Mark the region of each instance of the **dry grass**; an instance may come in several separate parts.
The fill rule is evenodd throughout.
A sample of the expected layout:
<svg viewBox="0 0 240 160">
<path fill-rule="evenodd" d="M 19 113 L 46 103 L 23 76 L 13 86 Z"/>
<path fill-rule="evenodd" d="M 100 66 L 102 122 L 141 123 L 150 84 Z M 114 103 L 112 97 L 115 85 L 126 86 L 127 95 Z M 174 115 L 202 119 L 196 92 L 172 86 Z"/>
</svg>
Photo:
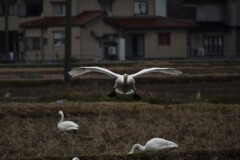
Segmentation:
<svg viewBox="0 0 240 160">
<path fill-rule="evenodd" d="M 171 153 L 182 154 L 198 151 L 199 155 L 208 155 L 207 151 L 222 150 L 223 154 L 229 150 L 239 150 L 240 132 L 240 80 L 239 61 L 201 62 L 145 61 L 144 63 L 140 62 L 119 64 L 120 63 L 98 64 L 119 73 L 133 73 L 145 67 L 152 67 L 153 64 L 162 67 L 174 67 L 183 71 L 183 75 L 176 77 L 164 76 L 156 74 L 150 74 L 137 79 L 137 90 L 142 98 L 140 102 L 134 102 L 130 96 L 121 96 L 111 99 L 106 96 L 112 89 L 114 81 L 110 78 L 100 74 L 90 74 L 73 81 L 71 86 L 64 88 L 62 79 L 63 69 L 61 65 L 51 66 L 27 66 L 1 67 L 0 72 L 1 77 L 0 92 L 0 159 L 17 159 L 25 157 L 57 157 L 54 159 L 68 159 L 74 155 L 89 156 L 85 159 L 99 159 L 99 156 L 108 154 L 113 155 L 125 155 L 135 143 L 143 144 L 152 137 L 161 137 L 178 143 L 181 147 Z M 64 111 L 66 119 L 75 121 L 81 126 L 77 133 L 63 134 L 57 128 L 57 123 L 61 117 L 57 114 L 60 109 Z M 196 98 L 197 92 L 201 90 L 201 98 Z M 202 159 L 197 156 L 192 158 L 193 153 L 188 159 Z M 56 103 L 57 100 L 65 100 L 63 104 Z M 221 155 L 221 151 L 215 153 Z"/>
<path fill-rule="evenodd" d="M 206 150 L 239 149 L 240 134 L 240 124 L 239 120 L 240 116 L 240 105 L 220 105 L 196 103 L 164 106 L 138 102 L 130 103 L 103 102 L 99 103 L 71 103 L 69 102 L 64 104 L 50 103 L 0 103 L 0 115 L 1 119 L 0 124 L 1 137 L 0 138 L 0 159 L 9 158 L 35 157 L 58 156 L 89 155 L 118 154 L 126 154 L 130 149 L 133 144 L 138 143 L 144 144 L 149 139 L 153 137 L 162 137 L 175 142 L 180 145 L 179 151 L 208 149 Z M 79 132 L 66 134 L 59 132 L 56 125 L 61 117 L 57 114 L 60 109 L 64 111 L 66 119 L 70 119 L 78 123 L 80 126 Z"/>
</svg>

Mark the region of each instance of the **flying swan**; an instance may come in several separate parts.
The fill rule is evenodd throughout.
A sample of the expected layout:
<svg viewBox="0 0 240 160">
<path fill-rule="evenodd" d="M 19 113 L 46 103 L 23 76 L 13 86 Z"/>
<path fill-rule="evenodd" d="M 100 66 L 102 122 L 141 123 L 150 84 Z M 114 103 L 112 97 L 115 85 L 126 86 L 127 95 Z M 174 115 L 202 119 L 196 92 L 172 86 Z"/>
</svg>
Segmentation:
<svg viewBox="0 0 240 160">
<path fill-rule="evenodd" d="M 133 145 L 131 151 L 127 154 L 131 154 L 139 152 L 142 153 L 156 153 L 162 151 L 169 151 L 173 149 L 178 147 L 178 145 L 176 143 L 166 140 L 162 138 L 152 138 L 154 139 L 150 139 L 145 145 L 146 146 L 143 146 L 139 144 L 135 144 Z"/>
<path fill-rule="evenodd" d="M 165 68 L 155 67 L 151 68 L 143 69 L 136 73 L 128 75 L 126 73 L 122 75 L 115 73 L 105 68 L 94 66 L 90 67 L 79 67 L 74 69 L 69 72 L 68 72 L 71 77 L 77 77 L 89 72 L 99 72 L 107 75 L 111 77 L 116 78 L 114 87 L 113 91 L 107 96 L 111 97 L 111 98 L 116 96 L 116 92 L 117 93 L 126 95 L 133 94 L 133 98 L 136 100 L 139 100 L 140 98 L 141 97 L 137 94 L 135 86 L 135 82 L 134 78 L 147 73 L 151 73 L 156 72 L 168 74 L 173 75 L 178 75 L 182 73 L 182 72 L 177 70 L 173 68 Z"/>
<path fill-rule="evenodd" d="M 64 121 L 64 115 L 63 111 L 59 111 L 59 113 L 61 116 L 60 122 L 59 120 L 57 127 L 58 125 L 59 130 L 64 132 L 67 131 L 78 130 L 78 128 L 79 126 L 75 123 L 71 121 Z"/>
</svg>

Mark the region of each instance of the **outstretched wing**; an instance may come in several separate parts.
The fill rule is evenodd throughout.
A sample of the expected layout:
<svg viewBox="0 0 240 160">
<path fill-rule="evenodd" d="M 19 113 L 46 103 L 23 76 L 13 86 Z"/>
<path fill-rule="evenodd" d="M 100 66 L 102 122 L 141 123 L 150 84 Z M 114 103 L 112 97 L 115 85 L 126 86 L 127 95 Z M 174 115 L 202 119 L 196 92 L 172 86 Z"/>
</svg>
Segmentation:
<svg viewBox="0 0 240 160">
<path fill-rule="evenodd" d="M 167 68 L 153 67 L 154 68 L 150 68 L 144 69 L 134 74 L 130 75 L 131 76 L 135 77 L 148 73 L 158 72 L 161 73 L 173 75 L 178 75 L 182 74 L 182 72 L 173 68 Z"/>
<path fill-rule="evenodd" d="M 120 75 L 109 70 L 101 67 L 93 66 L 91 67 L 82 67 L 76 68 L 72 70 L 69 72 L 68 72 L 71 77 L 76 77 L 84 74 L 90 72 L 97 72 L 105 74 L 111 77 L 117 78 L 119 75 L 120 77 Z"/>
</svg>

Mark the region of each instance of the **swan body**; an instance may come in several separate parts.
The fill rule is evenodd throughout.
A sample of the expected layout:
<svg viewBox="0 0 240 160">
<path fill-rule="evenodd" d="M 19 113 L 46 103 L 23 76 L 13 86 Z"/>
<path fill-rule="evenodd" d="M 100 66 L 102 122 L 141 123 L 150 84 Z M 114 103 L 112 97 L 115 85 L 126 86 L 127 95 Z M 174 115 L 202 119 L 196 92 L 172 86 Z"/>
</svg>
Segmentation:
<svg viewBox="0 0 240 160">
<path fill-rule="evenodd" d="M 74 157 L 72 160 L 80 160 L 78 157 Z"/>
<path fill-rule="evenodd" d="M 59 122 L 58 121 L 58 125 L 57 125 L 60 131 L 65 131 L 78 130 L 78 128 L 79 126 L 75 123 L 71 121 L 64 121 L 64 115 L 62 111 L 59 111 L 59 113 L 61 116 L 61 118 Z"/>
<path fill-rule="evenodd" d="M 144 145 L 146 146 L 143 146 L 139 144 L 137 144 L 133 145 L 131 151 L 127 154 L 132 154 L 137 152 L 148 153 L 156 153 L 162 151 L 169 151 L 173 149 L 178 147 L 179 146 L 175 143 L 161 138 L 154 138 L 150 140 Z"/>
<path fill-rule="evenodd" d="M 135 78 L 144 74 L 156 72 L 161 73 L 172 75 L 178 75 L 182 73 L 182 72 L 177 70 L 173 68 L 166 68 L 154 67 L 140 70 L 139 72 L 132 74 L 129 75 L 125 73 L 126 74 L 120 75 L 122 74 L 115 73 L 105 68 L 94 66 L 90 67 L 79 67 L 74 69 L 69 72 L 68 72 L 71 77 L 77 77 L 89 72 L 97 72 L 105 74 L 111 77 L 116 79 L 113 91 L 109 95 L 109 97 L 113 97 L 116 96 L 116 92 L 117 93 L 125 95 L 133 94 L 133 98 L 136 100 L 140 99 L 140 96 L 136 93 L 135 82 Z"/>
</svg>

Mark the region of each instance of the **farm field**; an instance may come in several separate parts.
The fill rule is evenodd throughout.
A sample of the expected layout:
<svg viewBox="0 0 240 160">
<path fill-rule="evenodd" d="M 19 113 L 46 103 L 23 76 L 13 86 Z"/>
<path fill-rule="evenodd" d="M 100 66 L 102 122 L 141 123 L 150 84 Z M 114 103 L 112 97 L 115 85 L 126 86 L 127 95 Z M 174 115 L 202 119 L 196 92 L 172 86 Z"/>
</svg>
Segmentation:
<svg viewBox="0 0 240 160">
<path fill-rule="evenodd" d="M 84 159 L 151 159 L 143 155 L 127 155 L 133 144 L 138 143 L 142 144 L 154 137 L 164 138 L 179 144 L 178 148 L 166 154 L 159 154 L 159 159 L 239 159 L 240 149 L 240 97 L 240 61 L 208 61 L 192 62 L 188 61 L 182 62 L 168 61 L 147 61 L 142 63 L 106 64 L 99 64 L 119 73 L 133 73 L 143 68 L 155 66 L 166 67 L 173 67 L 184 72 L 181 76 L 168 76 L 160 74 L 150 74 L 136 79 L 136 87 L 142 98 L 139 102 L 132 100 L 131 96 L 118 96 L 112 99 L 106 96 L 112 89 L 114 80 L 104 75 L 95 73 L 71 80 L 71 85 L 63 86 L 63 68 L 59 66 L 4 66 L 0 68 L 0 159 L 70 159 L 76 155 Z M 80 129 L 75 133 L 61 133 L 57 127 L 57 123 L 60 119 L 59 110 L 64 111 L 66 120 L 72 120 L 80 125 Z M 75 63 L 74 67 L 81 66 Z M 201 96 L 197 97 L 199 92 Z"/>
</svg>

